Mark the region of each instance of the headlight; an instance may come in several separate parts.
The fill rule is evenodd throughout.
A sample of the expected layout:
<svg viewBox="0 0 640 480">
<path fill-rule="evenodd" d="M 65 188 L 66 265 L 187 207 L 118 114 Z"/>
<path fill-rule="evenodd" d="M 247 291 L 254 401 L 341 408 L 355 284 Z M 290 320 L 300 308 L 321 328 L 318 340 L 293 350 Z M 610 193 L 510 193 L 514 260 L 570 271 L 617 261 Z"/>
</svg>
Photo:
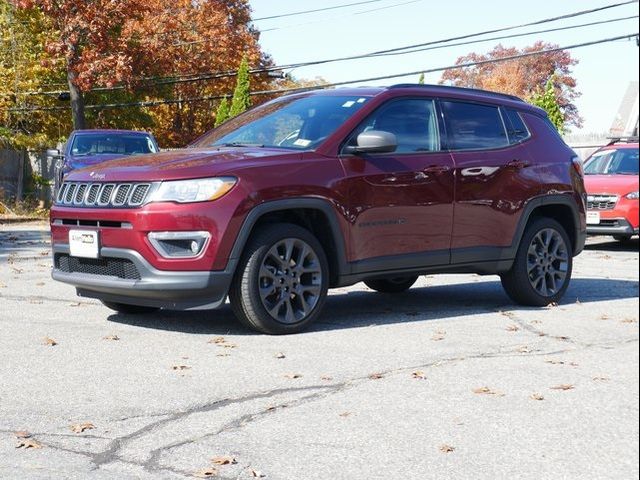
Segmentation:
<svg viewBox="0 0 640 480">
<path fill-rule="evenodd" d="M 639 192 L 637 191 L 633 192 L 632 192 L 626 195 L 625 197 L 630 200 L 635 200 L 640 198 Z"/>
<path fill-rule="evenodd" d="M 152 195 L 150 201 L 153 202 L 166 202 L 189 203 L 210 201 L 218 199 L 230 191 L 237 182 L 237 179 L 232 177 L 219 177 L 177 181 L 170 181 L 162 182 L 158 188 Z"/>
</svg>

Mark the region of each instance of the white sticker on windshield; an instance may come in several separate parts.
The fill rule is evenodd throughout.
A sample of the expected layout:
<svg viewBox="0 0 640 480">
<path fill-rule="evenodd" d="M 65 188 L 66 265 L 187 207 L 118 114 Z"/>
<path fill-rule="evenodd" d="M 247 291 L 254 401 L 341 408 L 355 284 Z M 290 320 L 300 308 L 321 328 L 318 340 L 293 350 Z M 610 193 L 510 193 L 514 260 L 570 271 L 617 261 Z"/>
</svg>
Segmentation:
<svg viewBox="0 0 640 480">
<path fill-rule="evenodd" d="M 366 98 L 361 98 L 359 99 L 358 99 L 357 103 L 361 104 L 365 102 L 366 102 Z"/>
<path fill-rule="evenodd" d="M 306 147 L 312 143 L 311 140 L 303 139 L 297 139 L 293 144 L 297 146 Z"/>
<path fill-rule="evenodd" d="M 347 108 L 351 108 L 357 102 L 353 101 L 346 101 L 342 106 L 342 107 Z"/>
</svg>

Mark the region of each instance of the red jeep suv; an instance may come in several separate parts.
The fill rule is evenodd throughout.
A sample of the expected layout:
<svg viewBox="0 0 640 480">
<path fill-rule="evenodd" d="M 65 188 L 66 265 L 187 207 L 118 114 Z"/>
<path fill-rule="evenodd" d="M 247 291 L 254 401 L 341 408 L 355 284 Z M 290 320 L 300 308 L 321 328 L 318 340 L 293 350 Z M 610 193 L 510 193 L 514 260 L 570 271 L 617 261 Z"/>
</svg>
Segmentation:
<svg viewBox="0 0 640 480">
<path fill-rule="evenodd" d="M 50 213 L 54 259 L 53 279 L 75 285 L 80 296 L 100 299 L 107 307 L 122 313 L 144 313 L 159 309 L 213 309 L 223 304 L 228 296 L 235 315 L 246 325 L 264 333 L 277 334 L 299 332 L 320 316 L 329 289 L 363 282 L 378 292 L 393 293 L 408 290 L 420 275 L 435 273 L 499 274 L 507 294 L 517 303 L 541 307 L 560 300 L 570 283 L 573 257 L 582 251 L 585 239 L 585 193 L 580 161 L 558 134 L 543 111 L 515 97 L 483 91 L 441 86 L 398 85 L 386 88 L 353 88 L 301 93 L 276 99 L 242 114 L 201 137 L 187 149 L 115 160 L 69 173 Z"/>
</svg>

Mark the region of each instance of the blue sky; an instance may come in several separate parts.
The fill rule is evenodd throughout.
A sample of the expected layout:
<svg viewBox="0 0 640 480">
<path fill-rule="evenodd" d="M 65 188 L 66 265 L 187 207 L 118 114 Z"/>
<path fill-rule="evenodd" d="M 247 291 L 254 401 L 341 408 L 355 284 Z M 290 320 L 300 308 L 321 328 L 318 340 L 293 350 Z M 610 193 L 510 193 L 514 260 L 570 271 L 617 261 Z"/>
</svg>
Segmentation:
<svg viewBox="0 0 640 480">
<path fill-rule="evenodd" d="M 530 22 L 621 2 L 613 0 L 599 0 L 565 1 L 539 0 L 532 2 L 497 0 L 486 2 L 463 0 L 436 1 L 430 0 L 381 0 L 373 3 L 318 13 L 259 21 L 254 24 L 262 31 L 260 42 L 264 50 L 273 56 L 276 65 L 365 53 Z M 571 55 L 580 62 L 573 69 L 582 97 L 576 102 L 585 124 L 581 130 L 573 129 L 573 133 L 602 132 L 609 129 L 629 82 L 638 80 L 638 47 L 633 39 L 571 50 Z M 366 59 L 301 68 L 291 72 L 298 78 L 321 76 L 332 82 L 372 77 L 451 65 L 460 56 L 473 51 L 484 53 L 492 49 L 499 41 L 491 41 L 477 44 L 440 49 L 406 55 Z M 547 33 L 500 41 L 505 46 L 524 47 L 540 40 L 564 46 L 638 32 L 638 19 L 559 32 Z M 358 0 L 287 0 L 250 0 L 254 18 L 354 3 Z M 638 2 L 587 15 L 496 35 L 503 35 L 638 15 Z M 368 83 L 381 85 L 418 80 L 415 76 Z M 427 74 L 426 83 L 438 83 L 441 73 Z"/>
</svg>

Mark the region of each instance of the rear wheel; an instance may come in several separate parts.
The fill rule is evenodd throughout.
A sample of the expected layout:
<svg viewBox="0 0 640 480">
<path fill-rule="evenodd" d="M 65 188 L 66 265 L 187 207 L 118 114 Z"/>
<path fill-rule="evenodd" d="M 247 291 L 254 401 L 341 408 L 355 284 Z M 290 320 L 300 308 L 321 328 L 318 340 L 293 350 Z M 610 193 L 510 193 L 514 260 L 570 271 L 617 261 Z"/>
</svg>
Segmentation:
<svg viewBox="0 0 640 480">
<path fill-rule="evenodd" d="M 308 230 L 292 224 L 276 224 L 258 230 L 249 243 L 238 268 L 229 293 L 230 303 L 237 318 L 245 325 L 260 332 L 270 334 L 286 334 L 300 332 L 311 324 L 320 314 L 327 296 L 329 273 L 327 259 L 320 243 Z"/>
<path fill-rule="evenodd" d="M 409 289 L 414 285 L 418 278 L 418 276 L 410 276 L 406 277 L 397 277 L 385 279 L 378 279 L 366 280 L 364 283 L 370 288 L 378 292 L 385 293 L 400 293 Z"/>
<path fill-rule="evenodd" d="M 119 303 L 114 302 L 102 301 L 103 305 L 117 312 L 127 314 L 146 314 L 155 312 L 159 310 L 159 308 L 153 307 L 142 306 Z"/>
<path fill-rule="evenodd" d="M 543 217 L 535 219 L 527 226 L 519 247 L 511 270 L 501 276 L 502 284 L 509 297 L 517 303 L 529 306 L 545 306 L 560 300 L 569 286 L 572 271 L 573 251 L 569 238 L 563 227 L 555 220 Z"/>
</svg>

